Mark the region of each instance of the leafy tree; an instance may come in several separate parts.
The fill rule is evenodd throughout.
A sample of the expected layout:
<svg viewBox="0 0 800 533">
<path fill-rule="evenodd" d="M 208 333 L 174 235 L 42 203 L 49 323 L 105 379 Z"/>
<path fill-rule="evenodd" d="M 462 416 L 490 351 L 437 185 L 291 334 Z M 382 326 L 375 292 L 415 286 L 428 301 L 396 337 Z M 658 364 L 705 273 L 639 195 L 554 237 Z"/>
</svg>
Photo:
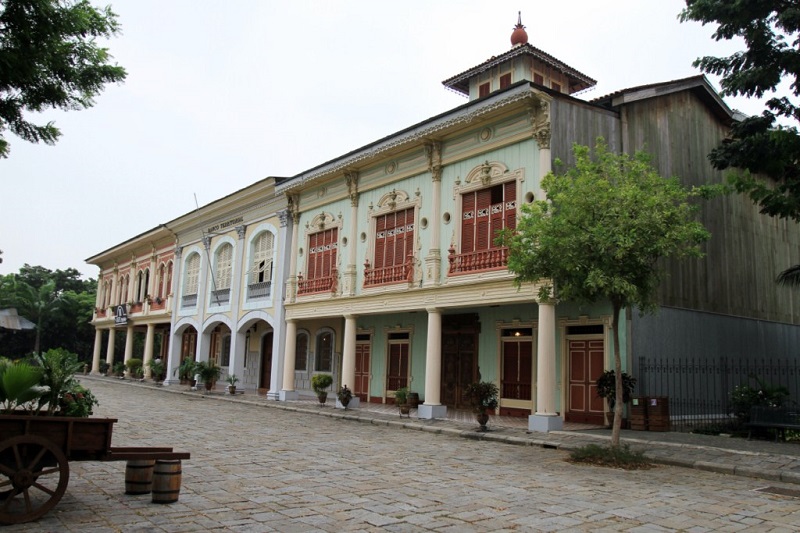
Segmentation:
<svg viewBox="0 0 800 533">
<path fill-rule="evenodd" d="M 37 113 L 48 109 L 77 110 L 94 106 L 93 98 L 100 93 L 107 83 L 124 81 L 126 74 L 124 68 L 112 63 L 107 49 L 98 45 L 96 38 L 108 38 L 120 32 L 117 17 L 109 7 L 99 9 L 92 6 L 88 0 L 0 0 L 0 157 L 8 157 L 9 146 L 1 132 L 7 129 L 28 142 L 54 144 L 61 134 L 53 122 L 37 125 L 25 119 L 22 113 L 31 112 Z"/>
<path fill-rule="evenodd" d="M 549 201 L 539 201 L 524 206 L 515 233 L 505 235 L 509 250 L 508 268 L 516 274 L 516 283 L 549 281 L 538 294 L 543 301 L 554 300 L 575 301 L 581 303 L 610 302 L 613 310 L 614 369 L 617 381 L 612 447 L 618 447 L 623 405 L 623 391 L 619 331 L 619 320 L 622 309 L 636 306 L 643 312 L 655 312 L 657 289 L 663 273 L 659 259 L 671 257 L 701 257 L 700 244 L 709 238 L 709 234 L 700 223 L 693 220 L 695 208 L 688 202 L 695 193 L 681 186 L 677 178 L 663 179 L 651 165 L 647 154 L 638 151 L 634 156 L 612 154 L 601 137 L 592 153 L 587 146 L 574 145 L 575 166 L 562 174 L 548 174 L 541 183 Z"/>
<path fill-rule="evenodd" d="M 59 305 L 59 297 L 55 290 L 55 281 L 49 281 L 40 287 L 35 288 L 14 276 L 8 281 L 9 293 L 9 301 L 12 306 L 17 308 L 19 314 L 36 323 L 34 353 L 40 353 L 42 330 L 44 323 Z"/>
<path fill-rule="evenodd" d="M 800 137 L 796 126 L 800 118 L 800 107 L 797 98 L 800 94 L 800 8 L 797 3 L 783 0 L 686 0 L 687 7 L 680 14 L 681 21 L 689 20 L 718 25 L 713 37 L 716 41 L 743 38 L 746 48 L 727 57 L 708 56 L 697 59 L 693 64 L 706 73 L 721 76 L 722 96 L 770 97 L 765 104 L 766 108 L 761 114 L 733 124 L 729 138 L 711 152 L 709 158 L 716 169 L 738 168 L 747 171 L 733 174 L 731 178 L 736 190 L 749 196 L 764 214 L 800 222 Z M 779 280 L 790 285 L 800 285 L 800 264 L 779 275 Z M 790 96 L 777 97 L 776 89 L 783 80 L 790 80 Z M 766 176 L 767 180 L 756 178 L 754 174 Z"/>
<path fill-rule="evenodd" d="M 72 268 L 52 271 L 43 267 L 26 265 L 18 273 L 0 276 L 0 308 L 16 307 L 21 315 L 36 323 L 36 332 L 0 332 L 0 352 L 13 357 L 20 357 L 29 353 L 38 339 L 37 352 L 51 348 L 61 347 L 80 354 L 82 360 L 87 360 L 92 356 L 94 331 L 90 323 L 95 302 L 96 280 L 82 280 L 78 271 Z"/>
</svg>

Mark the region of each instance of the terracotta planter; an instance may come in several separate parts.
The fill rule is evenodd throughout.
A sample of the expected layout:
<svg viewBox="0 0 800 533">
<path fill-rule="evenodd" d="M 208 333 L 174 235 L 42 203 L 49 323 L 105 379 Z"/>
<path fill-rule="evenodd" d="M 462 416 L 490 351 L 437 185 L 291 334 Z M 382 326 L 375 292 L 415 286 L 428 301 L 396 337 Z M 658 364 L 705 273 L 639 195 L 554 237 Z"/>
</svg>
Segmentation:
<svg viewBox="0 0 800 533">
<path fill-rule="evenodd" d="M 403 404 L 398 404 L 399 409 L 401 418 L 404 415 L 410 417 L 410 413 L 411 405 L 407 403 Z"/>
<path fill-rule="evenodd" d="M 327 392 L 325 391 L 323 392 L 321 392 L 317 393 L 318 399 L 320 404 L 324 405 L 326 403 L 327 397 Z"/>
</svg>

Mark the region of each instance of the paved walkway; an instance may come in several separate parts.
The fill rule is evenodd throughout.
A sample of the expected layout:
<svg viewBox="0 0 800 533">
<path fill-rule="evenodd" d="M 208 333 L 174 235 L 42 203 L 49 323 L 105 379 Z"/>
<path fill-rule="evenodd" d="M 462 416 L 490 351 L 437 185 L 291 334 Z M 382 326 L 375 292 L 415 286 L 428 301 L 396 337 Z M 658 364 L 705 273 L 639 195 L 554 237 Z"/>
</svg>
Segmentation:
<svg viewBox="0 0 800 533">
<path fill-rule="evenodd" d="M 597 438 L 594 431 L 570 431 L 547 435 L 529 435 L 524 430 L 500 425 L 514 421 L 496 420 L 494 430 L 479 435 L 471 422 L 400 420 L 398 416 L 365 409 L 345 412 L 307 402 L 279 403 L 247 394 L 234 396 L 185 391 L 183 387 L 162 387 L 100 378 L 83 378 L 102 402 L 95 412 L 97 417 L 118 417 L 113 436 L 113 446 L 172 446 L 193 455 L 182 466 L 180 501 L 167 505 L 152 504 L 150 495 L 124 495 L 124 462 L 73 461 L 67 492 L 55 508 L 34 523 L 0 527 L 2 533 L 56 532 L 77 533 L 136 532 L 161 533 L 222 531 L 249 532 L 415 532 L 456 533 L 514 531 L 705 532 L 760 531 L 775 533 L 800 531 L 800 490 L 788 483 L 668 466 L 633 472 L 567 463 L 565 449 Z M 654 443 L 651 448 L 680 450 L 677 456 L 700 451 L 706 459 L 717 447 L 672 442 L 670 446 Z M 754 450 L 738 450 L 736 458 L 756 458 Z M 672 434 L 660 434 L 661 439 L 679 438 Z"/>
<path fill-rule="evenodd" d="M 163 387 L 147 381 L 112 380 L 121 385 L 153 387 L 168 393 L 193 395 L 219 400 L 261 405 L 270 408 L 372 424 L 458 436 L 463 438 L 570 451 L 591 443 L 610 443 L 611 430 L 569 423 L 565 430 L 545 434 L 527 432 L 527 419 L 515 417 L 491 417 L 488 426 L 490 431 L 480 432 L 470 413 L 448 411 L 448 419 L 431 420 L 417 419 L 413 409 L 410 418 L 400 418 L 395 405 L 364 403 L 357 409 L 342 410 L 333 408 L 335 397 L 329 397 L 327 406 L 321 406 L 313 399 L 290 402 L 269 401 L 263 396 L 249 393 L 232 396 L 220 389 L 210 392 L 189 390 L 187 386 L 177 385 Z M 800 485 L 800 442 L 778 442 L 675 432 L 654 432 L 622 430 L 621 441 L 635 450 L 640 450 L 655 463 L 703 470 Z M 90 380 L 107 378 L 83 376 Z"/>
</svg>

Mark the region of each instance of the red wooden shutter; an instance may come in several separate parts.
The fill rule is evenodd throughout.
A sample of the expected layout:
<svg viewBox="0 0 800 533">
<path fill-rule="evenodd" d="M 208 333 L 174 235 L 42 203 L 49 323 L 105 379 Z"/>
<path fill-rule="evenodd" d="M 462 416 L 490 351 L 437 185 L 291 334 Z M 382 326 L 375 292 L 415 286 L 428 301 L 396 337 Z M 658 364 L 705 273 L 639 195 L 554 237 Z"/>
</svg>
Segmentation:
<svg viewBox="0 0 800 533">
<path fill-rule="evenodd" d="M 488 188 L 477 191 L 476 198 L 475 244 L 475 251 L 486 250 L 490 248 L 490 219 L 491 195 L 491 189 Z"/>
<path fill-rule="evenodd" d="M 384 266 L 393 266 L 395 258 L 396 226 L 396 218 L 395 213 L 390 213 L 386 215 L 386 235 L 385 258 Z"/>
<path fill-rule="evenodd" d="M 404 247 L 402 257 L 402 263 L 405 263 L 408 257 L 413 254 L 414 232 L 414 209 L 408 209 L 405 213 L 404 222 L 405 226 L 404 241 Z"/>
<path fill-rule="evenodd" d="M 477 198 L 475 192 L 462 195 L 462 220 L 461 253 L 472 253 L 475 249 L 475 229 L 476 207 L 475 199 Z"/>
<path fill-rule="evenodd" d="M 375 251 L 373 267 L 376 269 L 381 268 L 385 265 L 386 228 L 386 215 L 377 217 L 376 222 L 376 232 Z"/>
<path fill-rule="evenodd" d="M 509 73 L 505 74 L 500 77 L 500 89 L 504 89 L 511 85 L 511 74 Z"/>
<path fill-rule="evenodd" d="M 517 204 L 516 195 L 516 181 L 511 181 L 504 184 L 504 200 L 505 222 L 504 227 L 512 230 L 516 228 L 516 208 Z"/>
</svg>

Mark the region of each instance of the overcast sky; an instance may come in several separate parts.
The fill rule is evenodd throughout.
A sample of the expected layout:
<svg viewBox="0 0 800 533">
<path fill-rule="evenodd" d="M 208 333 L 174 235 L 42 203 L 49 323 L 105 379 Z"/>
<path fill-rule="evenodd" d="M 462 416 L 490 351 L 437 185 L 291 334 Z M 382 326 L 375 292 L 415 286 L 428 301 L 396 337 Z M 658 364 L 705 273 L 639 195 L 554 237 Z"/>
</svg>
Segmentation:
<svg viewBox="0 0 800 533">
<path fill-rule="evenodd" d="M 712 41 L 713 27 L 676 20 L 684 4 L 681 0 L 570 0 L 554 2 L 491 0 L 316 1 L 302 0 L 117 0 L 111 4 L 122 26 L 122 34 L 107 43 L 116 61 L 128 70 L 127 82 L 107 87 L 89 110 L 48 113 L 38 119 L 55 121 L 64 134 L 56 146 L 32 145 L 9 134 L 10 158 L 0 161 L 0 248 L 4 251 L 0 274 L 17 272 L 24 263 L 55 269 L 77 268 L 86 277 L 97 278 L 97 267 L 85 264 L 85 259 L 195 208 L 195 194 L 201 206 L 268 176 L 291 176 L 467 101 L 442 86 L 441 81 L 507 51 L 519 9 L 532 44 L 599 82 L 595 89 L 578 96 L 589 100 L 620 89 L 699 74 L 691 62 L 700 55 L 727 55 L 743 45 Z M 757 102 L 726 99 L 730 105 L 752 115 L 763 109 Z"/>
</svg>

